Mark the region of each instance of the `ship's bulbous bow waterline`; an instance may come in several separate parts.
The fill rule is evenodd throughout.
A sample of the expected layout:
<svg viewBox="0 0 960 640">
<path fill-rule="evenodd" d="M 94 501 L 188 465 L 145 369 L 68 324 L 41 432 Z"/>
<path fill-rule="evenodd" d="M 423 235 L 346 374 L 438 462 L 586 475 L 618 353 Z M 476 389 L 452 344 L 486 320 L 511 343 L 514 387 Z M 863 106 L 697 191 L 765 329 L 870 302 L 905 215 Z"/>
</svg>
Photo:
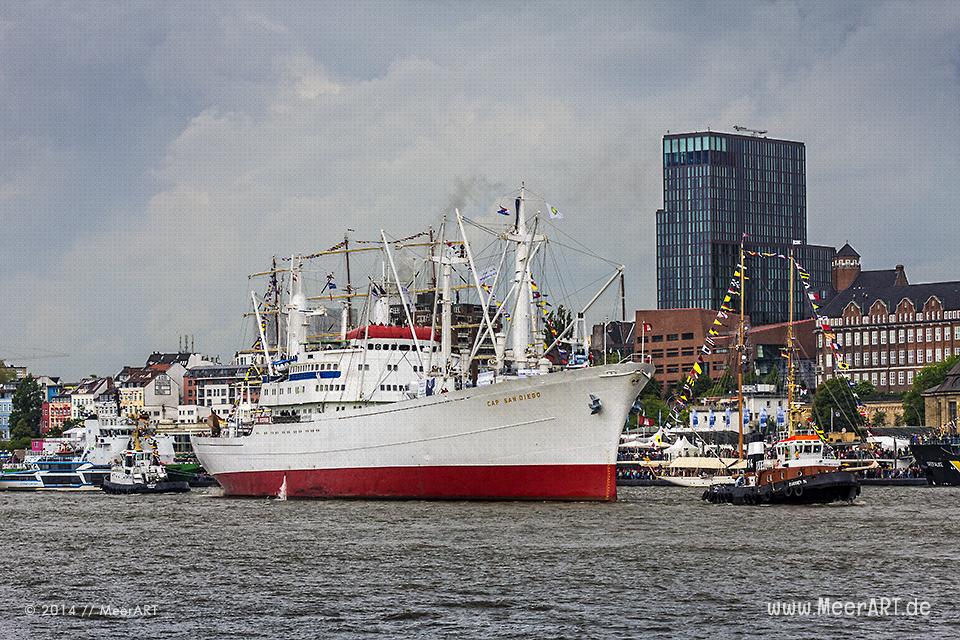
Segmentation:
<svg viewBox="0 0 960 640">
<path fill-rule="evenodd" d="M 615 472 L 618 441 L 631 407 L 652 374 L 652 366 L 632 363 L 572 370 L 513 380 L 424 398 L 340 412 L 331 411 L 318 420 L 297 423 L 256 425 L 250 435 L 235 437 L 195 437 L 192 444 L 202 464 L 219 481 L 228 496 L 276 496 L 285 480 L 287 497 L 585 500 L 615 500 L 616 494 Z"/>
</svg>

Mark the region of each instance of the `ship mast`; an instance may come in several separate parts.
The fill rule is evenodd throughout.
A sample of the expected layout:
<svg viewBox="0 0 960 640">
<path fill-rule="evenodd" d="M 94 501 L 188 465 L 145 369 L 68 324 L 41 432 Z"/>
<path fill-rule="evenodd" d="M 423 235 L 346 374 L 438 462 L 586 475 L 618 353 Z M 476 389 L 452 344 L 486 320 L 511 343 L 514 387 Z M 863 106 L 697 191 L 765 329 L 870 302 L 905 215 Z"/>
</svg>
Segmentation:
<svg viewBox="0 0 960 640">
<path fill-rule="evenodd" d="M 530 340 L 530 309 L 531 295 L 529 261 L 529 249 L 527 223 L 524 202 L 524 186 L 521 185 L 519 196 L 515 199 L 516 216 L 515 233 L 511 238 L 516 242 L 514 286 L 517 290 L 516 304 L 511 324 L 511 346 L 514 364 L 517 369 L 524 368 L 527 363 L 527 351 Z"/>
<path fill-rule="evenodd" d="M 794 276 L 795 258 L 791 247 L 788 264 L 789 268 L 789 304 L 787 334 L 787 356 L 786 360 L 788 369 L 787 374 L 787 433 L 788 437 L 793 435 L 793 408 L 794 388 L 795 382 L 793 364 L 793 332 L 794 310 Z"/>
<path fill-rule="evenodd" d="M 743 381 L 743 374 L 745 347 L 744 341 L 745 307 L 744 247 L 743 240 L 741 240 L 739 256 L 740 300 L 737 350 L 738 364 L 738 412 L 739 416 L 738 425 L 738 460 L 742 461 L 744 456 L 743 446 L 744 442 L 743 424 L 744 410 Z"/>
</svg>

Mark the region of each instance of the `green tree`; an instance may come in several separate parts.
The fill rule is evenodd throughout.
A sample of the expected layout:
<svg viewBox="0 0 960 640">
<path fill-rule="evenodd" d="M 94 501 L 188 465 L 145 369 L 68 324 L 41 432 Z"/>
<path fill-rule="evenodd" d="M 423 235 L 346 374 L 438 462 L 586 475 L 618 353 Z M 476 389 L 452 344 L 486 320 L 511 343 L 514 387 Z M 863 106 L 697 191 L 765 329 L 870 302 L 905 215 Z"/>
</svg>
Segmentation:
<svg viewBox="0 0 960 640">
<path fill-rule="evenodd" d="M 663 382 L 654 376 L 645 386 L 642 391 L 642 396 L 645 397 L 653 396 L 658 398 L 662 398 Z"/>
<path fill-rule="evenodd" d="M 817 387 L 813 400 L 812 414 L 814 422 L 826 431 L 832 427 L 838 431 L 844 428 L 857 432 L 864 423 L 864 419 L 857 410 L 856 401 L 853 392 L 845 378 L 830 378 Z"/>
<path fill-rule="evenodd" d="M 546 325 L 547 329 L 544 333 L 544 348 L 548 348 L 553 341 L 572 321 L 572 313 L 561 304 L 555 309 L 550 311 L 546 317 Z"/>
<path fill-rule="evenodd" d="M 666 421 L 669 416 L 669 408 L 666 402 L 659 397 L 654 395 L 648 395 L 640 398 L 640 404 L 644 415 L 649 418 L 656 420 L 660 419 Z"/>
<path fill-rule="evenodd" d="M 886 424 L 887 416 L 886 412 L 881 410 L 877 410 L 873 415 L 872 424 L 876 426 L 883 426 Z"/>
<path fill-rule="evenodd" d="M 869 380 L 863 380 L 856 383 L 853 389 L 854 391 L 861 400 L 867 400 L 876 397 L 877 393 L 875 386 Z"/>
<path fill-rule="evenodd" d="M 778 387 L 781 383 L 781 375 L 779 370 L 775 365 L 763 379 L 762 382 L 765 384 L 777 385 Z"/>
<path fill-rule="evenodd" d="M 51 427 L 44 435 L 51 438 L 61 437 L 65 431 L 78 427 L 83 426 L 84 420 L 80 418 L 71 418 L 66 420 L 58 427 Z"/>
<path fill-rule="evenodd" d="M 7 366 L 1 359 L 0 362 L 0 384 L 4 384 L 11 381 L 15 379 L 16 375 L 15 371 Z"/>
<path fill-rule="evenodd" d="M 13 448 L 22 448 L 29 445 L 31 439 L 40 436 L 41 407 L 43 399 L 43 392 L 33 376 L 29 375 L 20 382 L 12 399 L 12 410 L 9 420 L 11 440 L 16 446 Z"/>
<path fill-rule="evenodd" d="M 904 414 L 901 412 L 896 412 L 894 418 L 894 422 L 896 426 L 903 426 L 905 423 L 904 418 Z"/>
<path fill-rule="evenodd" d="M 928 365 L 919 371 L 914 378 L 911 390 L 904 395 L 902 404 L 904 411 L 904 418 L 907 423 L 915 425 L 926 425 L 925 417 L 923 392 L 942 383 L 950 369 L 960 360 L 960 356 L 953 355 L 940 362 Z"/>
<path fill-rule="evenodd" d="M 736 389 L 736 381 L 734 376 L 728 368 L 714 383 L 712 387 L 707 391 L 707 395 L 712 396 L 722 396 Z"/>
</svg>

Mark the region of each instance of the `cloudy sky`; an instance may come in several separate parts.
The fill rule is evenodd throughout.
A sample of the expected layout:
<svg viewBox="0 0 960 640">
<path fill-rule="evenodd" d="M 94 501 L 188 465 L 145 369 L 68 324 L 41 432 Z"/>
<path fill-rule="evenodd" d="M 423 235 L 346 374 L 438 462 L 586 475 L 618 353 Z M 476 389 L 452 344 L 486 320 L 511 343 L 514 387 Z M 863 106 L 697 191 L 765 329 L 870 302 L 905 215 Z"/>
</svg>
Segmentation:
<svg viewBox="0 0 960 640">
<path fill-rule="evenodd" d="M 912 281 L 960 278 L 957 256 L 960 216 L 960 4 L 867 2 L 651 3 L 189 3 L 1 3 L 0 8 L 0 336 L 0 358 L 46 352 L 69 353 L 69 359 L 23 361 L 37 370 L 74 377 L 93 372 L 108 374 L 156 349 L 176 349 L 178 334 L 193 333 L 198 350 L 230 357 L 243 335 L 239 314 L 247 301 L 246 274 L 264 267 L 271 255 L 324 248 L 336 242 L 347 225 L 372 238 L 381 226 L 398 237 L 429 224 L 453 201 L 479 217 L 523 179 L 566 213 L 564 230 L 628 266 L 629 307 L 654 306 L 654 212 L 661 204 L 660 136 L 666 132 L 742 124 L 807 143 L 810 241 L 838 245 L 849 239 L 870 269 L 905 263 Z M 571 280 L 593 278 L 575 265 Z"/>
</svg>

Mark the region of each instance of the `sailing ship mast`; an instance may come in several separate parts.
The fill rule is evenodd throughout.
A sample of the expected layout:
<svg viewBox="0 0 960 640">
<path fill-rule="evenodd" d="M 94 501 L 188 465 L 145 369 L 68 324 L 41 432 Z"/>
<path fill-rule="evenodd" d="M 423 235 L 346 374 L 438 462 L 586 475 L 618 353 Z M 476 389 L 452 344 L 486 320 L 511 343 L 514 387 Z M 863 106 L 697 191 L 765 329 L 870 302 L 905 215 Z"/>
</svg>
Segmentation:
<svg viewBox="0 0 960 640">
<path fill-rule="evenodd" d="M 742 461 L 744 457 L 744 438 L 743 427 L 744 419 L 743 374 L 745 347 L 744 341 L 745 307 L 744 247 L 743 240 L 741 240 L 739 258 L 740 300 L 737 352 L 738 362 L 738 412 L 739 416 L 738 425 L 738 460 Z"/>
<path fill-rule="evenodd" d="M 789 271 L 789 306 L 787 332 L 787 354 L 786 361 L 788 370 L 787 375 L 787 433 L 788 437 L 793 435 L 793 408 L 794 388 L 795 382 L 793 364 L 793 333 L 794 311 L 794 279 L 795 259 L 792 246 L 789 255 L 788 265 Z"/>
</svg>

